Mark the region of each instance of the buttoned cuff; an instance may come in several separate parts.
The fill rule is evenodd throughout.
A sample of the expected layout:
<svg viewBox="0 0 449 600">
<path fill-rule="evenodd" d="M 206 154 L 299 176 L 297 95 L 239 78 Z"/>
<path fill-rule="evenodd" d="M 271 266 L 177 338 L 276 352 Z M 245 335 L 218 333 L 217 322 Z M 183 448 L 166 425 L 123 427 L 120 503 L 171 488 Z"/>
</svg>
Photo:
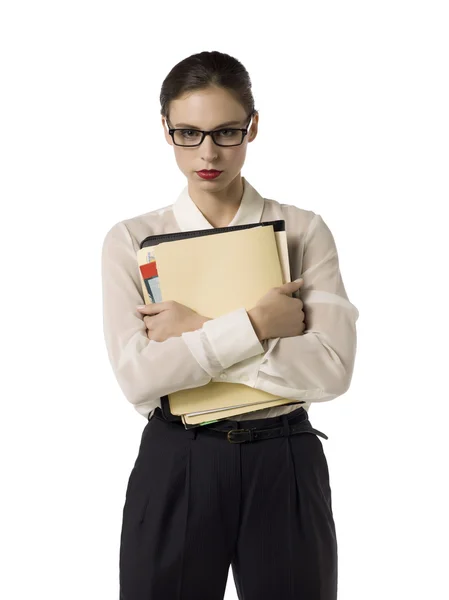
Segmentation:
<svg viewBox="0 0 449 600">
<path fill-rule="evenodd" d="M 203 325 L 203 329 L 213 350 L 217 360 L 221 365 L 223 370 L 239 362 L 264 352 L 264 348 L 259 340 L 250 320 L 247 312 L 245 308 L 240 308 L 236 310 L 205 322 Z"/>
<path fill-rule="evenodd" d="M 210 343 L 205 333 L 203 328 L 196 330 L 187 332 L 183 332 L 181 336 L 196 361 L 211 378 L 222 372 L 223 368 L 216 358 Z"/>
</svg>

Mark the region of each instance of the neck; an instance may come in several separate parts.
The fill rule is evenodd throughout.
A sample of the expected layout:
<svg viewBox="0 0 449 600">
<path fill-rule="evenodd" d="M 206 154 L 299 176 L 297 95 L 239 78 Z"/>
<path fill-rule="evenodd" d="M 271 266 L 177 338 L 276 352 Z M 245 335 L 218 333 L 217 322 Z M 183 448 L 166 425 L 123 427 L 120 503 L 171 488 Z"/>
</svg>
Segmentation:
<svg viewBox="0 0 449 600">
<path fill-rule="evenodd" d="M 240 173 L 226 188 L 212 192 L 199 187 L 192 187 L 189 182 L 188 189 L 190 197 L 206 219 L 214 228 L 221 227 L 226 227 L 233 219 L 239 208 L 244 190 L 244 185 Z"/>
</svg>

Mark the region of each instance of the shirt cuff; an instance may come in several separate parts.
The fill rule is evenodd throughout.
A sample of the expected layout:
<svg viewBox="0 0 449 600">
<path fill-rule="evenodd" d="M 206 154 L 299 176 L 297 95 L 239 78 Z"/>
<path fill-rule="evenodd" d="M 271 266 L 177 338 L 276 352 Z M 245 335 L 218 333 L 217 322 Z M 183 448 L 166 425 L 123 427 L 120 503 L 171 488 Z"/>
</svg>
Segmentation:
<svg viewBox="0 0 449 600">
<path fill-rule="evenodd" d="M 181 336 L 193 356 L 197 362 L 210 377 L 216 376 L 224 370 L 221 365 L 217 360 L 203 328 L 196 330 L 187 332 L 183 332 Z"/>
<path fill-rule="evenodd" d="M 236 310 L 205 322 L 202 327 L 219 364 L 225 369 L 243 360 L 247 359 L 256 355 L 264 353 L 264 348 L 259 339 L 252 325 L 247 312 L 245 308 L 240 308 Z"/>
</svg>

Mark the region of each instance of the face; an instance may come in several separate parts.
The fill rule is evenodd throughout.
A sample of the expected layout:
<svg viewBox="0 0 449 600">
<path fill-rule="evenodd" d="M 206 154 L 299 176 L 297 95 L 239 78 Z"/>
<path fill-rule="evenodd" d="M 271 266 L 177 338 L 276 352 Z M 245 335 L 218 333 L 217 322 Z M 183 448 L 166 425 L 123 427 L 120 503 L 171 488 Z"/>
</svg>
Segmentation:
<svg viewBox="0 0 449 600">
<path fill-rule="evenodd" d="M 258 113 L 253 116 L 250 128 L 241 145 L 229 147 L 217 146 L 213 141 L 211 136 L 206 136 L 201 145 L 196 147 L 182 147 L 175 145 L 168 131 L 169 126 L 175 128 L 196 129 L 209 131 L 219 129 L 221 124 L 236 120 L 237 124 L 228 125 L 229 128 L 243 128 L 247 126 L 249 119 L 242 105 L 227 91 L 221 88 L 211 87 L 204 90 L 192 92 L 170 103 L 168 124 L 163 116 L 162 121 L 167 143 L 173 146 L 175 157 L 179 168 L 187 178 L 190 186 L 216 191 L 223 189 L 239 175 L 245 160 L 247 144 L 256 138 L 258 123 Z M 196 172 L 203 169 L 208 170 L 213 169 L 223 171 L 216 179 L 204 180 Z"/>
</svg>

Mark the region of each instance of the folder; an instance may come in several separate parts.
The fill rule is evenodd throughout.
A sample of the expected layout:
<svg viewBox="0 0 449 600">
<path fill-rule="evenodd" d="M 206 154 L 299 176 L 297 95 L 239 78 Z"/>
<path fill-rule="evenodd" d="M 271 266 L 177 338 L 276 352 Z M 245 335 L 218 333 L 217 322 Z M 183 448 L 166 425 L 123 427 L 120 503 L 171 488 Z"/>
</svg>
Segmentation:
<svg viewBox="0 0 449 600">
<path fill-rule="evenodd" d="M 284 219 L 235 226 L 153 235 L 148 236 L 141 242 L 137 257 L 145 303 L 174 300 L 209 318 L 215 318 L 242 307 L 249 311 L 268 290 L 290 280 L 287 240 Z M 176 391 L 168 395 L 171 413 L 175 415 L 181 415 L 185 426 L 194 426 L 244 413 L 284 404 L 291 404 L 293 400 L 280 397 L 244 384 L 212 381 L 203 386 Z"/>
</svg>

